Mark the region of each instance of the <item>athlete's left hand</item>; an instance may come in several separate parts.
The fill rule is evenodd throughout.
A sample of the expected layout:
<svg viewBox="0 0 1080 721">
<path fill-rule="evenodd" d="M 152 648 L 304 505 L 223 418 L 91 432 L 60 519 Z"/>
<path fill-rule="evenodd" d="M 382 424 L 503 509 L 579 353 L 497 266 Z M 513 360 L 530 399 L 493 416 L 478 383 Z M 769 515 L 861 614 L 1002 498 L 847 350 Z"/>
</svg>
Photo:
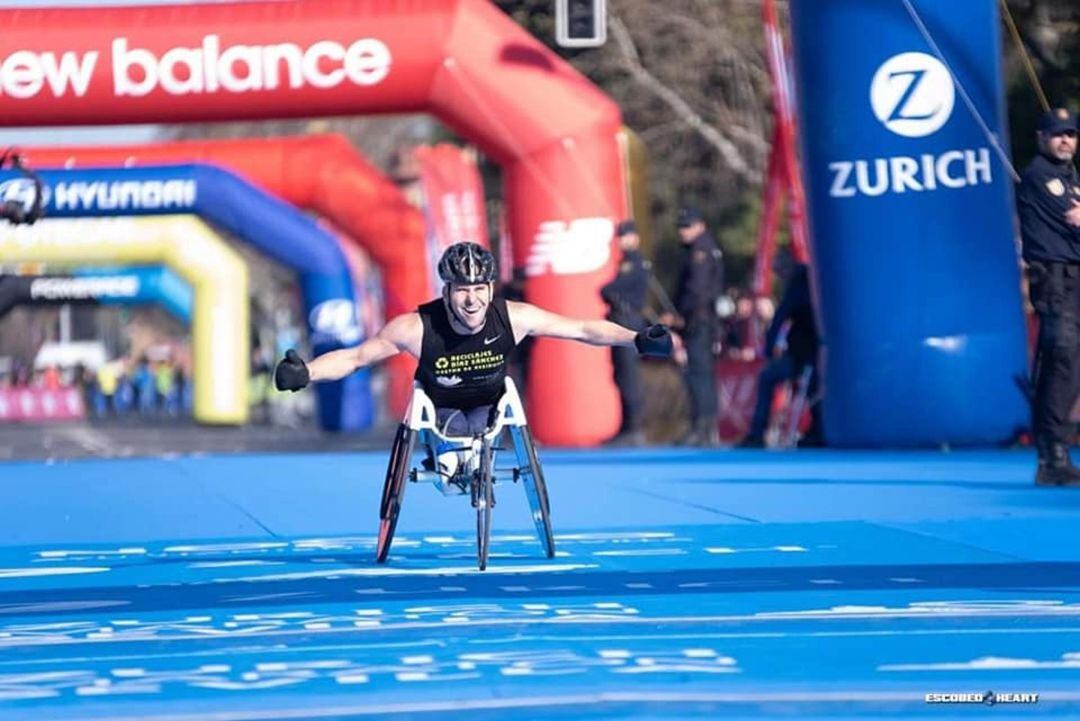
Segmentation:
<svg viewBox="0 0 1080 721">
<path fill-rule="evenodd" d="M 664 358 L 669 357 L 672 353 L 674 344 L 671 332 L 666 326 L 659 324 L 654 324 L 639 332 L 635 337 L 635 346 L 641 355 Z"/>
</svg>

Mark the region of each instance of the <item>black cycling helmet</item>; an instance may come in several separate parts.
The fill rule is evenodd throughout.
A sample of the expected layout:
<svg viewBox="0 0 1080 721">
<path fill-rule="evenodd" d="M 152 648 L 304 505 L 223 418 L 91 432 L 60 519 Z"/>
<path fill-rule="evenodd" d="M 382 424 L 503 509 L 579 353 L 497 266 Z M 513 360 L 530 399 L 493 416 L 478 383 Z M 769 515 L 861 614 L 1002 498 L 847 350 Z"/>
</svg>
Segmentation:
<svg viewBox="0 0 1080 721">
<path fill-rule="evenodd" d="M 461 285 L 492 283 L 496 280 L 496 262 L 492 253 L 478 244 L 470 242 L 459 242 L 448 247 L 444 252 L 438 264 L 438 276 L 446 283 L 455 283 Z"/>
</svg>

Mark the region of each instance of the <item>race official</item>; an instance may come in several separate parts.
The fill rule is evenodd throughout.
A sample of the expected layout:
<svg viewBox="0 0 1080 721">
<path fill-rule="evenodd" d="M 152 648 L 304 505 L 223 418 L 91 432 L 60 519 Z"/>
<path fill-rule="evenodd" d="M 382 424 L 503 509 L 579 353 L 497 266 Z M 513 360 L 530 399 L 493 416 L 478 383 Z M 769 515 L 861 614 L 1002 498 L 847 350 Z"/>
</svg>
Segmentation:
<svg viewBox="0 0 1080 721">
<path fill-rule="evenodd" d="M 681 331 L 686 355 L 685 382 L 691 402 L 691 426 L 689 432 L 678 442 L 683 445 L 708 446 L 718 445 L 717 409 L 717 392 L 715 378 L 713 345 L 717 330 L 718 320 L 715 303 L 723 291 L 724 274 L 723 255 L 716 241 L 708 231 L 701 213 L 694 208 L 684 207 L 679 210 L 677 224 L 684 251 L 675 301 L 678 317 L 673 320 Z M 663 315 L 660 322 L 664 323 L 669 320 Z"/>
<path fill-rule="evenodd" d="M 1080 387 L 1080 226 L 1080 179 L 1073 165 L 1077 147 L 1077 118 L 1070 110 L 1059 108 L 1044 114 L 1039 120 L 1037 137 L 1040 153 L 1023 172 L 1017 195 L 1023 245 L 1023 256 L 1027 266 L 1030 298 L 1040 321 L 1036 368 L 1034 374 L 1033 427 L 1038 456 L 1035 484 L 1045 486 L 1080 485 L 1080 472 L 1069 458 L 1068 445 L 1075 429 L 1069 417 Z"/>
<path fill-rule="evenodd" d="M 616 227 L 616 235 L 623 256 L 616 277 L 600 289 L 601 297 L 609 307 L 607 320 L 636 331 L 646 328 L 643 312 L 646 302 L 651 265 L 640 253 L 640 238 L 633 220 L 625 220 Z M 619 392 L 622 409 L 622 420 L 618 434 L 608 442 L 609 445 L 628 446 L 640 446 L 645 444 L 644 425 L 644 397 L 638 355 L 633 348 L 614 346 L 611 350 L 615 382 Z"/>
</svg>

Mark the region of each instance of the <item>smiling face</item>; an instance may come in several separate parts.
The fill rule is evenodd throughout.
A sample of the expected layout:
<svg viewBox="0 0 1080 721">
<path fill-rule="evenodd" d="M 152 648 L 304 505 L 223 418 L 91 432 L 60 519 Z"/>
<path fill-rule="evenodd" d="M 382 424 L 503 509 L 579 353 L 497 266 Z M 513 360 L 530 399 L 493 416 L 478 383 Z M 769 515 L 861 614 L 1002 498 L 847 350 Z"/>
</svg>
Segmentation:
<svg viewBox="0 0 1080 721">
<path fill-rule="evenodd" d="M 484 283 L 470 285 L 448 284 L 444 286 L 444 299 L 450 314 L 451 323 L 456 331 L 468 334 L 474 334 L 481 331 L 486 321 L 486 314 L 490 305 L 493 293 L 493 284 Z"/>
</svg>

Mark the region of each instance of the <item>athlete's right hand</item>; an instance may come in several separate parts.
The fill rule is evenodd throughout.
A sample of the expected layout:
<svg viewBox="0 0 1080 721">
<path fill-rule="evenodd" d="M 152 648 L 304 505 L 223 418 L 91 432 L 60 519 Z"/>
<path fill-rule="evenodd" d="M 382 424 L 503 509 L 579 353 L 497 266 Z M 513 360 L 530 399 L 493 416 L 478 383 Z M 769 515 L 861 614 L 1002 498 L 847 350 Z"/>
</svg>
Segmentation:
<svg viewBox="0 0 1080 721">
<path fill-rule="evenodd" d="M 295 349 L 289 349 L 286 353 L 284 359 L 278 363 L 275 372 L 275 385 L 278 391 L 297 391 L 307 386 L 310 380 L 310 376 L 308 368 Z"/>
</svg>

